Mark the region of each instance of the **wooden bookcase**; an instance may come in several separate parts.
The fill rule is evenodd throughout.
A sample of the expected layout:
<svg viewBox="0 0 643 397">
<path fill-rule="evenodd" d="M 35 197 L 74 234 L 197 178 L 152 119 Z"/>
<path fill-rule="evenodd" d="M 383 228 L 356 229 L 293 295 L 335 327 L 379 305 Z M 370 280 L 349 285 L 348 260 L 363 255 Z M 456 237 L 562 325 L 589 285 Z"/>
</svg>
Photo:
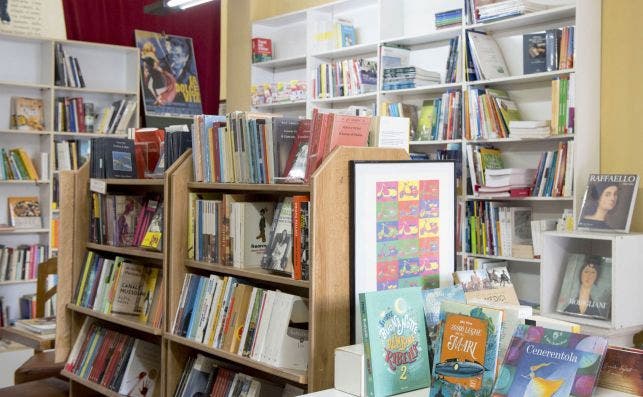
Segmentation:
<svg viewBox="0 0 643 397">
<path fill-rule="evenodd" d="M 89 222 L 88 215 L 89 171 L 86 165 L 77 171 L 63 172 L 61 176 L 63 222 L 61 240 L 61 271 L 71 275 L 71 279 L 61 278 L 60 314 L 58 318 L 57 361 L 64 361 L 78 334 L 86 315 L 117 327 L 119 331 L 162 345 L 162 366 L 159 396 L 173 396 L 188 357 L 200 352 L 216 359 L 224 366 L 279 383 L 291 383 L 311 392 L 333 387 L 334 349 L 350 343 L 349 294 L 349 247 L 351 228 L 349 222 L 350 192 L 349 160 L 405 160 L 409 158 L 405 151 L 396 149 L 359 148 L 339 147 L 329 156 L 314 174 L 308 185 L 248 184 L 207 184 L 190 182 L 193 176 L 191 151 L 186 153 L 166 171 L 163 183 L 147 180 L 106 180 L 108 192 L 113 191 L 138 193 L 143 189 L 162 189 L 164 194 L 164 250 L 161 255 L 137 249 L 104 246 L 87 242 Z M 278 368 L 171 334 L 170 326 L 178 305 L 184 276 L 188 272 L 203 274 L 231 275 L 258 286 L 285 291 L 309 299 L 309 317 L 310 359 L 307 371 L 295 371 Z M 312 257 L 310 281 L 299 281 L 262 270 L 241 269 L 215 264 L 187 260 L 188 195 L 190 191 L 240 193 L 255 193 L 276 198 L 296 194 L 310 194 L 311 204 L 310 240 Z M 69 303 L 84 263 L 84 255 L 89 249 L 153 261 L 163 266 L 166 299 L 163 326 L 157 329 L 118 316 L 99 313 Z M 83 396 L 97 393 L 109 396 L 118 396 L 114 392 L 63 371 L 70 380 L 72 396 Z"/>
<path fill-rule="evenodd" d="M 166 289 L 168 270 L 168 257 L 169 233 L 163 233 L 163 252 L 155 252 L 132 247 L 117 247 L 88 242 L 89 226 L 89 163 L 77 171 L 66 171 L 61 173 L 61 189 L 64 193 L 61 198 L 61 215 L 63 220 L 60 251 L 59 270 L 60 274 L 68 274 L 72 277 L 60 277 L 59 294 L 57 333 L 56 361 L 65 361 L 86 317 L 90 316 L 122 333 L 128 334 L 161 346 L 162 359 L 165 363 L 163 344 L 163 325 L 158 328 L 139 322 L 127 316 L 102 313 L 70 303 L 84 265 L 85 253 L 90 250 L 100 253 L 122 256 L 161 268 L 163 276 L 161 288 Z M 164 205 L 163 229 L 167 230 L 169 220 L 167 199 L 170 195 L 169 181 L 171 176 L 190 155 L 185 153 L 166 171 L 163 179 L 105 179 L 108 193 L 115 193 L 136 195 L 145 192 L 153 192 L 163 197 Z M 63 370 L 63 375 L 71 380 L 71 395 L 76 396 L 91 395 L 97 393 L 110 396 L 118 396 L 119 394 Z M 162 366 L 159 391 L 165 382 L 165 366 Z"/>
</svg>

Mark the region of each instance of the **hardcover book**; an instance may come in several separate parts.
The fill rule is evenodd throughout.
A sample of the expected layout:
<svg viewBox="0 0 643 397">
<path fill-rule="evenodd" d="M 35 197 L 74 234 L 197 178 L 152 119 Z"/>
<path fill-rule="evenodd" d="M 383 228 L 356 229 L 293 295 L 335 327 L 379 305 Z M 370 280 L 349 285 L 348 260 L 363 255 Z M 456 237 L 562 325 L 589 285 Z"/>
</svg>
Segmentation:
<svg viewBox="0 0 643 397">
<path fill-rule="evenodd" d="M 639 184 L 639 176 L 630 174 L 590 174 L 584 196 L 577 228 L 607 230 L 617 232 L 629 232 L 631 220 Z"/>
<path fill-rule="evenodd" d="M 519 325 L 515 332 L 498 375 L 493 392 L 493 397 L 516 396 L 565 396 L 588 397 L 592 395 L 607 347 L 607 340 L 599 336 L 591 336 L 552 330 L 536 326 Z"/>
<path fill-rule="evenodd" d="M 422 293 L 424 301 L 424 312 L 427 330 L 430 343 L 429 348 L 429 358 L 433 364 L 433 358 L 434 348 L 440 326 L 440 311 L 441 303 L 446 300 L 465 303 L 466 301 L 464 291 L 461 285 L 457 285 L 448 287 L 431 289 L 423 289 Z"/>
<path fill-rule="evenodd" d="M 440 330 L 435 349 L 435 356 L 432 371 L 432 386 L 430 392 L 430 397 L 463 395 L 474 397 L 489 396 L 493 385 L 497 359 L 501 325 L 503 314 L 501 310 L 455 302 L 445 301 L 441 305 L 440 319 L 443 324 Z"/>
<path fill-rule="evenodd" d="M 546 33 L 543 32 L 539 33 L 527 34 L 523 35 L 523 74 L 527 74 L 545 72 L 547 71 L 547 61 L 546 57 L 547 53 L 546 49 Z"/>
<path fill-rule="evenodd" d="M 137 177 L 137 172 L 135 158 L 134 141 L 127 139 L 109 139 L 101 141 L 103 148 L 103 153 L 105 156 L 106 165 L 105 170 L 107 178 L 123 178 L 132 179 Z"/>
<path fill-rule="evenodd" d="M 611 315 L 611 284 L 612 262 L 611 258 L 581 254 L 571 254 L 568 259 L 557 303 L 556 310 L 561 313 L 577 316 L 609 320 Z"/>
<path fill-rule="evenodd" d="M 426 331 L 424 322 L 422 294 L 418 287 L 362 293 L 359 294 L 363 337 L 367 371 L 367 396 L 389 396 L 430 386 L 428 349 Z"/>
<path fill-rule="evenodd" d="M 11 115 L 10 128 L 13 129 L 29 131 L 42 131 L 45 129 L 44 122 L 44 112 L 43 99 L 18 97 L 11 97 Z"/>
<path fill-rule="evenodd" d="M 463 286 L 467 302 L 473 299 L 480 299 L 494 302 L 518 305 L 519 303 L 517 296 L 506 267 L 496 267 L 489 269 L 463 270 L 454 272 L 455 283 Z"/>
<path fill-rule="evenodd" d="M 598 386 L 636 395 L 643 396 L 643 350 L 633 348 L 609 346 L 608 347 L 598 381 Z"/>
<path fill-rule="evenodd" d="M 38 197 L 8 197 L 8 202 L 11 226 L 17 228 L 22 228 L 33 229 L 42 228 L 41 210 Z"/>
</svg>

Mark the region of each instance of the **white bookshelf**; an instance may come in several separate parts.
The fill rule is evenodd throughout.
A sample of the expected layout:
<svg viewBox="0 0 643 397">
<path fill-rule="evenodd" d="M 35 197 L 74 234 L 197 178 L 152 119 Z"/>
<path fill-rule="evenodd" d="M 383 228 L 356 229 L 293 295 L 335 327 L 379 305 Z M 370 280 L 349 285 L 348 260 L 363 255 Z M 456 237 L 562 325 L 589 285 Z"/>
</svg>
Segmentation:
<svg viewBox="0 0 643 397">
<path fill-rule="evenodd" d="M 85 103 L 93 103 L 95 113 L 99 114 L 102 108 L 124 98 L 132 99 L 139 103 L 139 53 L 137 48 L 73 41 L 28 37 L 0 34 L 0 51 L 4 54 L 9 54 L 0 66 L 0 135 L 3 149 L 24 148 L 39 172 L 40 153 L 48 153 L 48 173 L 40 176 L 40 181 L 0 181 L 0 223 L 9 223 L 7 198 L 18 196 L 39 196 L 42 215 L 42 228 L 0 232 L 0 244 L 12 247 L 27 244 L 41 244 L 49 246 L 48 256 L 57 255 L 57 250 L 51 247 L 51 221 L 59 216 L 59 211 L 52 207 L 55 186 L 58 182 L 59 173 L 55 166 L 55 141 L 101 137 L 125 137 L 124 130 L 114 135 L 54 131 L 54 109 L 56 97 L 81 97 Z M 10 129 L 11 97 L 42 98 L 44 107 L 45 131 L 22 131 Z M 86 86 L 82 88 L 55 86 L 55 47 L 56 43 L 61 43 L 68 55 L 77 57 Z M 19 312 L 18 299 L 22 294 L 35 293 L 35 280 L 23 281 L 0 282 L 0 296 L 4 296 L 6 304 L 11 307 L 10 319 L 14 320 Z M 136 111 L 128 127 L 139 126 L 139 112 Z"/>
<path fill-rule="evenodd" d="M 275 105 L 255 108 L 259 110 L 269 109 L 286 115 L 311 116 L 313 108 L 330 109 L 345 108 L 351 105 L 366 106 L 378 111 L 382 103 L 400 102 L 421 107 L 423 101 L 437 98 L 447 91 L 465 91 L 472 88 L 488 87 L 505 90 L 516 103 L 524 120 L 549 120 L 551 116 L 551 80 L 574 73 L 576 77 L 576 109 L 574 134 L 528 139 L 517 138 L 476 140 L 459 139 L 435 141 L 410 141 L 410 151 L 430 153 L 448 148 L 462 151 L 463 183 L 469 174 L 466 157 L 467 145 L 493 146 L 501 149 L 506 166 L 536 168 L 542 152 L 556 149 L 561 141 L 573 144 L 573 194 L 567 197 L 479 198 L 464 190 L 459 191 L 459 201 L 496 200 L 512 206 L 528 206 L 532 208 L 534 219 L 557 219 L 566 208 L 578 213 L 588 174 L 599 171 L 600 88 L 595 84 L 600 78 L 600 44 L 601 2 L 597 0 L 554 0 L 548 9 L 516 17 L 468 26 L 464 17 L 461 25 L 437 29 L 435 25 L 435 13 L 464 7 L 464 0 L 344 0 L 254 22 L 253 36 L 272 38 L 274 59 L 265 64 L 292 65 L 287 58 L 305 54 L 305 63 L 298 63 L 289 73 L 307 78 L 309 93 L 305 104 L 282 107 Z M 459 37 L 463 49 L 468 30 L 484 31 L 497 41 L 509 70 L 509 77 L 471 82 L 460 79 L 455 83 L 430 85 L 416 88 L 387 91 L 381 90 L 382 74 L 378 67 L 378 88 L 375 92 L 355 96 L 318 99 L 311 96 L 311 73 L 321 63 L 357 57 L 377 59 L 380 47 L 384 45 L 402 45 L 410 50 L 410 64 L 440 72 L 444 82 L 450 39 Z M 574 69 L 523 75 L 523 35 L 572 25 L 576 27 Z M 316 49 L 317 23 L 347 17 L 355 26 L 357 42 L 352 47 Z M 529 286 L 540 277 L 540 260 L 502 257 L 509 262 L 510 270 L 517 283 L 519 297 L 537 304 L 541 296 Z M 295 54 L 282 54 L 279 49 L 288 45 L 288 40 L 277 34 L 279 26 L 289 27 L 296 24 L 307 40 L 298 42 Z M 277 72 L 267 76 L 261 65 L 254 65 L 251 72 L 252 83 L 277 81 Z M 460 69 L 464 70 L 464 57 L 460 56 Z"/>
</svg>

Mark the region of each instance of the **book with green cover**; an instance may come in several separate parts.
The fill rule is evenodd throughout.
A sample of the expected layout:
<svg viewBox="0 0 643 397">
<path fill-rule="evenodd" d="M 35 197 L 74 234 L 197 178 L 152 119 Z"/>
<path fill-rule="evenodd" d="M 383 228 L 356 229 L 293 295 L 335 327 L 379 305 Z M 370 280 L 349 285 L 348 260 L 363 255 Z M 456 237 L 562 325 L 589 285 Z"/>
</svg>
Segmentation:
<svg viewBox="0 0 643 397">
<path fill-rule="evenodd" d="M 425 100 L 419 112 L 416 135 L 415 134 L 414 140 L 420 141 L 424 141 L 429 140 L 431 135 L 432 129 L 434 122 L 434 100 Z"/>
<path fill-rule="evenodd" d="M 367 385 L 366 389 L 368 397 L 388 396 L 430 386 L 428 350 L 422 297 L 420 287 L 406 288 L 360 293 L 359 297 L 361 310 L 362 330 L 367 370 Z"/>
<path fill-rule="evenodd" d="M 448 396 L 485 397 L 490 395 L 493 387 L 500 339 L 500 331 L 503 314 L 502 310 L 449 301 L 444 301 L 441 307 L 440 317 L 442 324 L 435 348 L 434 364 L 432 370 L 432 385 L 429 397 Z"/>
</svg>

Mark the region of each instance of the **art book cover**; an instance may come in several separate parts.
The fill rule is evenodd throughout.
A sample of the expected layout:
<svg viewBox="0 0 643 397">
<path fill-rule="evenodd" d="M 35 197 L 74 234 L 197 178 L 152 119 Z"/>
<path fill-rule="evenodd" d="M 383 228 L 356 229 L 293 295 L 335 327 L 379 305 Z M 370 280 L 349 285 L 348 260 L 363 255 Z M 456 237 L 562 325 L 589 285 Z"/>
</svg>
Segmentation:
<svg viewBox="0 0 643 397">
<path fill-rule="evenodd" d="M 202 104 L 193 45 L 191 38 L 167 34 L 135 30 L 136 45 L 140 51 L 141 78 L 145 115 L 179 115 L 188 116 L 202 114 Z"/>
<path fill-rule="evenodd" d="M 29 229 L 35 229 L 42 228 L 41 210 L 38 197 L 32 196 L 34 197 L 9 197 L 8 202 L 11 226 L 16 228 Z"/>
<path fill-rule="evenodd" d="M 500 303 L 520 305 L 508 271 L 505 266 L 491 268 L 471 270 L 462 270 L 454 272 L 454 279 L 457 284 L 462 285 L 468 302 L 474 299 L 480 299 Z"/>
<path fill-rule="evenodd" d="M 571 254 L 568 259 L 557 303 L 556 310 L 561 313 L 598 319 L 609 320 L 611 315 L 611 277 L 612 269 L 611 258 L 582 254 Z"/>
<path fill-rule="evenodd" d="M 123 375 L 122 380 L 118 393 L 126 396 L 147 397 L 149 396 L 154 397 L 160 395 L 160 388 L 155 388 L 157 382 L 159 381 L 161 373 L 161 350 L 159 345 L 153 344 L 136 338 L 128 362 Z"/>
<path fill-rule="evenodd" d="M 434 347 L 437 338 L 440 324 L 440 313 L 441 303 L 445 300 L 466 303 L 464 291 L 461 285 L 457 285 L 448 287 L 422 290 L 422 294 L 424 303 L 424 312 L 427 331 L 430 343 L 429 348 L 429 356 L 432 364 L 433 360 Z"/>
<path fill-rule="evenodd" d="M 455 302 L 445 301 L 441 307 L 440 318 L 442 323 L 435 347 L 434 363 L 432 370 L 432 385 L 429 397 L 448 396 L 479 397 L 489 396 L 493 386 L 497 359 L 501 325 L 503 314 L 501 310 Z"/>
<path fill-rule="evenodd" d="M 629 232 L 632 215 L 634 209 L 639 182 L 639 175 L 610 174 L 590 174 L 584 196 L 577 228 L 604 230 L 619 232 Z"/>
<path fill-rule="evenodd" d="M 519 325 L 515 332 L 499 372 L 493 392 L 493 397 L 515 396 L 588 397 L 592 395 L 607 347 L 607 341 L 604 337 L 583 335 L 548 329 L 536 326 Z"/>
<path fill-rule="evenodd" d="M 103 142 L 101 146 L 104 154 L 106 158 L 105 175 L 108 178 L 117 178 L 132 179 L 137 177 L 137 171 L 135 159 L 135 154 L 134 141 L 129 139 L 108 139 Z"/>
<path fill-rule="evenodd" d="M 286 197 L 283 201 L 279 203 L 275 211 L 270 231 L 269 242 L 261 261 L 261 267 L 266 269 L 279 271 L 291 274 L 293 273 L 292 242 L 293 238 L 292 217 L 292 197 Z"/>
<path fill-rule="evenodd" d="M 45 129 L 44 118 L 44 108 L 42 99 L 36 98 L 12 97 L 11 100 L 11 115 L 10 128 L 15 129 L 29 131 L 42 131 Z"/>
<path fill-rule="evenodd" d="M 361 312 L 362 330 L 367 369 L 367 391 L 369 397 L 388 396 L 430 386 L 428 350 L 423 311 L 423 303 L 420 287 L 382 291 L 368 292 L 359 294 Z"/>
<path fill-rule="evenodd" d="M 114 214 L 116 222 L 115 229 L 116 233 L 114 245 L 118 246 L 127 247 L 133 245 L 137 221 L 139 215 L 142 209 L 142 198 L 138 196 L 115 195 L 114 198 L 114 202 L 115 210 Z"/>
<path fill-rule="evenodd" d="M 598 381 L 598 386 L 636 395 L 643 396 L 643 350 L 633 348 L 609 346 L 608 347 Z"/>
</svg>

